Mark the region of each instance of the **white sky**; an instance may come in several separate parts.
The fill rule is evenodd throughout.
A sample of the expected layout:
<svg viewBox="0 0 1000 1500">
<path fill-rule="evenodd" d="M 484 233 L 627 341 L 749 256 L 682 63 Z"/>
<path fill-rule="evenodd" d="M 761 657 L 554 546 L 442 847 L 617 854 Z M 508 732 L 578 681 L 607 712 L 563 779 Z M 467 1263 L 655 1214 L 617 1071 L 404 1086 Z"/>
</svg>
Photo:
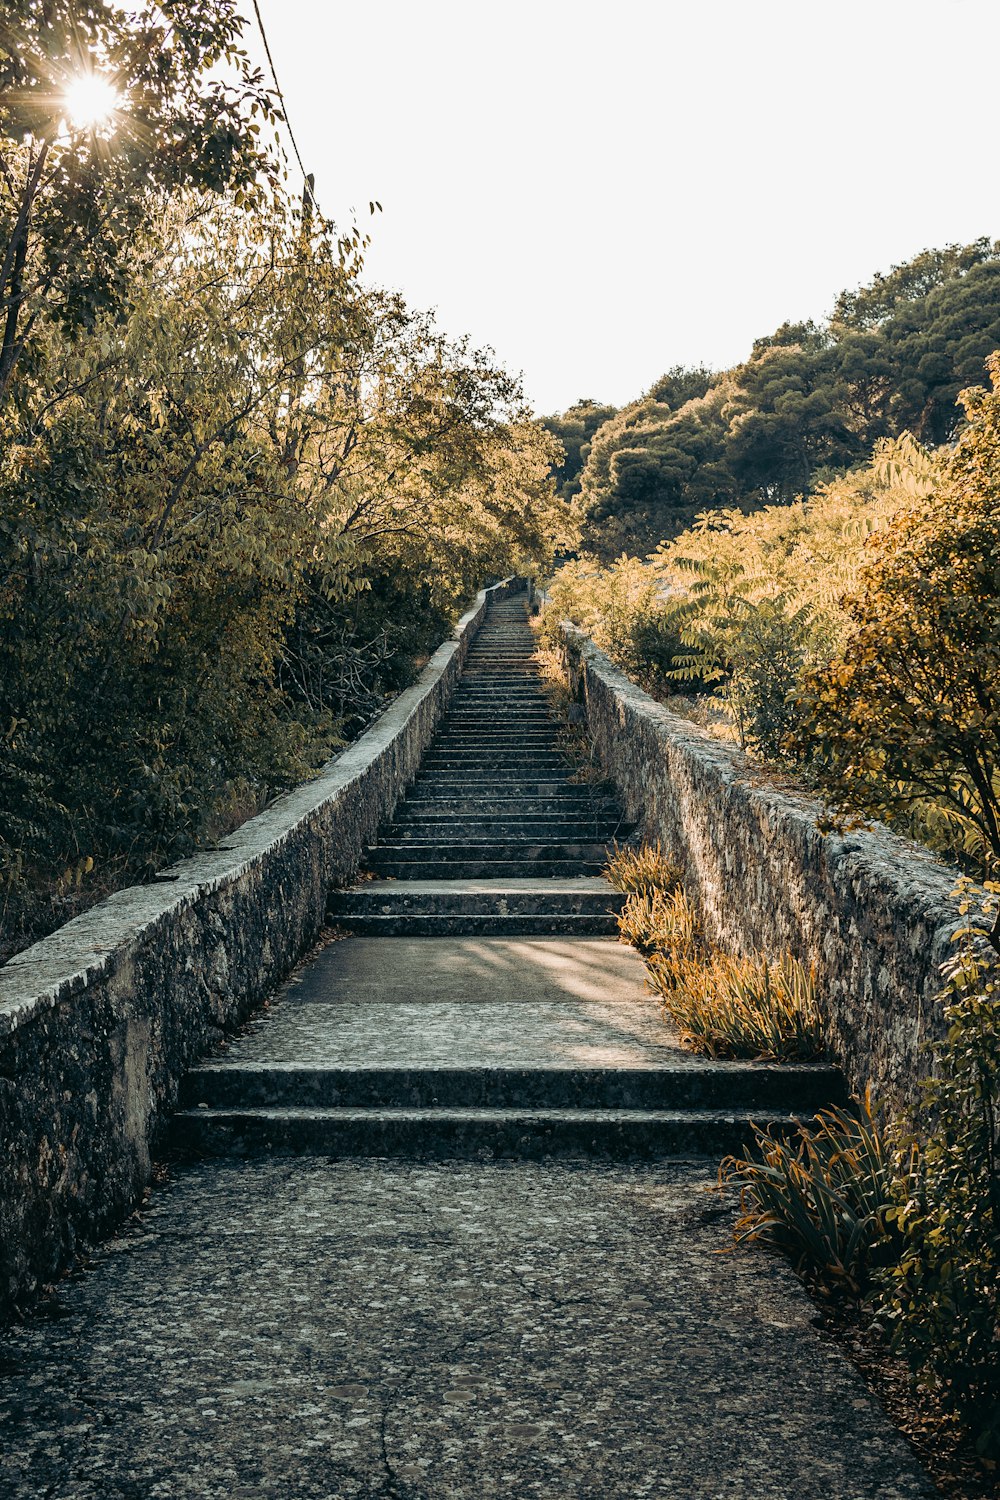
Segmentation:
<svg viewBox="0 0 1000 1500">
<path fill-rule="evenodd" d="M 527 394 L 540 412 L 559 410 L 586 395 L 620 404 L 634 398 L 673 363 L 731 365 L 783 320 L 824 316 L 837 293 L 930 246 L 1000 234 L 1000 175 L 997 168 L 997 70 L 1000 59 L 1000 4 L 995 0 L 675 0 L 510 0 L 503 6 L 467 0 L 259 0 L 296 137 L 325 213 L 345 224 L 354 205 L 368 225 L 368 200 L 382 201 L 367 262 L 371 280 L 402 291 L 412 306 L 436 308 L 442 328 L 492 346 L 509 369 L 523 370 Z"/>
</svg>

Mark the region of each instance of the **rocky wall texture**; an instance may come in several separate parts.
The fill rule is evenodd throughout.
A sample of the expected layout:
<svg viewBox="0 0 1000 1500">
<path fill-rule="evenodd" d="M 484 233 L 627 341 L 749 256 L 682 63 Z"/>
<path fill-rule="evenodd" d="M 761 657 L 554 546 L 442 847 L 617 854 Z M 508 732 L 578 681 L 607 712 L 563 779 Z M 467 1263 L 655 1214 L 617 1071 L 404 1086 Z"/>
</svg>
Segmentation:
<svg viewBox="0 0 1000 1500">
<path fill-rule="evenodd" d="M 563 626 L 568 674 L 586 709 L 587 725 L 605 769 L 618 786 L 627 813 L 645 840 L 658 841 L 682 865 L 689 894 L 699 904 L 709 938 L 733 952 L 790 950 L 801 960 L 814 963 L 829 1008 L 830 1043 L 854 1092 L 871 1083 L 876 1094 L 912 1098 L 929 1065 L 921 1044 L 943 1035 L 940 966 L 953 949 L 954 930 L 963 925 L 953 893 L 958 874 L 918 846 L 880 827 L 840 833 L 824 831 L 823 808 L 814 798 L 779 785 L 733 745 L 717 740 L 652 699 L 628 679 L 577 629 Z"/>
<path fill-rule="evenodd" d="M 228 1028 L 239 1022 L 285 976 L 323 927 L 329 891 L 355 874 L 362 853 L 412 780 L 458 678 L 470 643 L 492 599 L 505 597 L 521 585 L 510 580 L 483 592 L 419 677 L 357 742 L 328 763 L 315 779 L 293 790 L 226 838 L 225 845 L 182 861 L 160 875 L 154 884 L 123 890 L 0 967 L 0 1317 L 64 1267 L 77 1249 L 110 1230 L 139 1200 L 149 1177 L 151 1153 L 173 1108 L 181 1075 Z"/>
</svg>

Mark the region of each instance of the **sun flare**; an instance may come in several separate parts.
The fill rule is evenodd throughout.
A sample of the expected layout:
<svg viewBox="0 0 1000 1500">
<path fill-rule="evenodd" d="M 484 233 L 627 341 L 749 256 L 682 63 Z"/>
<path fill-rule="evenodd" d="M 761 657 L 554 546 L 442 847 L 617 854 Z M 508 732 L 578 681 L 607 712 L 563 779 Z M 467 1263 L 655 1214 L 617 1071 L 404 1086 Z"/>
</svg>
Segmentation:
<svg viewBox="0 0 1000 1500">
<path fill-rule="evenodd" d="M 93 128 L 106 122 L 120 104 L 120 94 L 109 79 L 97 73 L 83 73 L 70 80 L 65 91 L 65 104 L 70 124 L 79 129 Z"/>
</svg>

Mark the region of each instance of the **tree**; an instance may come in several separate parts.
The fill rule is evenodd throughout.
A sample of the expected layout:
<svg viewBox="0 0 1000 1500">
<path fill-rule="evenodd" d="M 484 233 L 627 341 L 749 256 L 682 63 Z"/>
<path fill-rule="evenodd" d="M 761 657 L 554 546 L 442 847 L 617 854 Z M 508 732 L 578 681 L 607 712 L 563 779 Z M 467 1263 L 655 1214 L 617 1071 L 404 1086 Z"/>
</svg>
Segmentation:
<svg viewBox="0 0 1000 1500">
<path fill-rule="evenodd" d="M 550 482 L 553 440 L 526 417 L 518 385 L 484 353 L 450 341 L 396 298 L 360 287 L 355 254 L 279 204 L 251 211 L 228 200 L 175 197 L 135 240 L 120 304 L 100 311 L 84 337 L 40 315 L 34 340 L 46 385 L 22 390 L 20 406 L 0 418 L 0 719 L 0 917 L 10 917 L 26 887 L 86 867 L 87 880 L 107 883 L 189 849 L 234 805 L 245 812 L 322 761 L 342 733 L 363 724 L 468 594 L 489 577 L 549 556 L 567 515 Z"/>
<path fill-rule="evenodd" d="M 724 456 L 725 408 L 732 391 L 722 380 L 704 396 L 688 400 L 677 410 L 650 397 L 624 408 L 596 433 L 582 476 L 581 500 L 584 507 L 586 544 L 607 563 L 624 551 L 634 554 L 651 551 L 660 541 L 683 530 L 700 510 L 733 502 L 736 486 Z"/>
<path fill-rule="evenodd" d="M 582 398 L 563 413 L 542 418 L 542 424 L 562 445 L 565 455 L 553 465 L 553 474 L 560 498 L 570 501 L 579 493 L 581 472 L 588 458 L 593 437 L 602 425 L 616 414 L 616 408 L 598 402 L 590 398 Z"/>
<path fill-rule="evenodd" d="M 851 628 L 836 658 L 807 676 L 802 692 L 803 725 L 796 737 L 797 746 L 836 797 L 873 815 L 896 819 L 931 807 L 982 870 L 995 871 L 1000 865 L 1000 353 L 987 361 L 994 387 L 967 389 L 961 396 L 969 424 L 948 464 L 944 480 L 931 496 L 895 517 L 893 526 L 870 539 L 871 558 L 846 606 Z M 1000 941 L 1000 918 L 993 936 Z"/>
<path fill-rule="evenodd" d="M 689 401 L 703 397 L 711 387 L 716 377 L 706 366 L 688 367 L 674 365 L 649 388 L 648 397 L 660 404 L 677 410 Z"/>
<path fill-rule="evenodd" d="M 107 0 L 8 0 L 0 32 L 0 407 L 10 399 L 15 368 L 29 356 L 43 310 L 69 330 L 91 328 L 102 309 L 121 306 L 128 284 L 127 259 L 134 241 L 165 193 L 182 188 L 253 194 L 262 176 L 274 178 L 273 160 L 259 142 L 262 123 L 276 120 L 272 99 L 238 42 L 244 24 L 233 0 L 160 0 L 129 13 Z M 67 95 L 80 77 L 104 80 L 112 107 L 106 117 L 73 121 Z"/>
<path fill-rule="evenodd" d="M 994 243 L 984 237 L 965 246 L 953 245 L 921 252 L 908 262 L 892 267 L 889 273 L 876 275 L 871 283 L 854 291 L 843 291 L 837 298 L 831 320 L 831 330 L 838 339 L 848 329 L 863 331 L 876 329 L 908 302 L 918 301 L 937 288 L 964 275 L 969 269 L 1000 257 L 1000 242 Z"/>
</svg>

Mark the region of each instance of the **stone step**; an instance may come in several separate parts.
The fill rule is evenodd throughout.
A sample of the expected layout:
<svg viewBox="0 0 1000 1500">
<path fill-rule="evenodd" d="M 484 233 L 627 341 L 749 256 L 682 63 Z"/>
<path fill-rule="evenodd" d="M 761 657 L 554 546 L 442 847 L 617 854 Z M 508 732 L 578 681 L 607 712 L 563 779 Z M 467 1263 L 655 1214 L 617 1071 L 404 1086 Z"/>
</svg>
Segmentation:
<svg viewBox="0 0 1000 1500">
<path fill-rule="evenodd" d="M 504 722 L 504 712 L 511 711 L 516 712 L 519 723 L 532 724 L 555 724 L 556 721 L 546 703 L 523 702 L 511 707 L 510 703 L 504 703 L 501 713 L 488 703 L 457 703 L 451 707 L 442 721 L 445 725 L 457 723 L 492 723 L 497 718 Z"/>
<path fill-rule="evenodd" d="M 596 860 L 525 858 L 505 860 L 494 858 L 437 860 L 429 856 L 420 860 L 403 860 L 383 855 L 375 849 L 367 857 L 368 868 L 378 875 L 402 882 L 412 880 L 461 880 L 565 877 L 572 878 L 584 875 L 601 875 L 607 863 L 606 856 Z M 406 928 L 406 932 L 477 932 L 481 935 L 495 930 L 491 927 L 429 928 Z M 591 930 L 598 935 L 617 935 L 617 923 L 613 918 L 606 922 L 601 918 L 600 926 Z M 534 925 L 517 929 L 526 932 L 556 931 L 551 925 L 553 918 L 543 918 L 543 926 Z M 498 918 L 501 924 L 494 932 L 499 936 L 514 929 L 501 925 L 515 919 Z M 582 927 L 571 925 L 558 931 L 585 931 Z M 470 919 L 485 922 L 492 919 Z"/>
<path fill-rule="evenodd" d="M 458 730 L 480 729 L 487 733 L 502 732 L 507 734 L 547 732 L 554 735 L 560 732 L 561 726 L 547 714 L 530 712 L 516 708 L 506 707 L 496 712 L 477 711 L 461 716 L 451 716 L 440 724 L 437 730 L 438 735 L 445 734 Z"/>
<path fill-rule="evenodd" d="M 716 1159 L 753 1142 L 753 1124 L 792 1132 L 798 1123 L 793 1115 L 780 1112 L 705 1109 L 671 1110 L 428 1108 L 389 1109 L 273 1108 L 187 1109 L 174 1116 L 173 1145 L 200 1155 L 318 1154 L 332 1156 L 464 1159 L 474 1158 L 539 1159 L 551 1156 L 628 1160 L 696 1156 Z"/>
<path fill-rule="evenodd" d="M 619 912 L 626 898 L 602 878 L 577 881 L 552 881 L 510 880 L 498 883 L 482 881 L 372 881 L 332 894 L 327 913 L 336 923 L 346 916 L 388 916 L 399 914 L 481 916 L 495 915 L 562 916 L 576 914 L 605 916 Z"/>
<path fill-rule="evenodd" d="M 698 1067 L 685 1060 L 660 1066 L 599 1068 L 563 1066 L 519 1067 L 355 1066 L 328 1067 L 220 1061 L 197 1065 L 183 1079 L 180 1102 L 184 1108 L 443 1108 L 630 1110 L 749 1109 L 812 1116 L 817 1110 L 845 1099 L 844 1080 L 837 1069 L 826 1066 L 724 1062 L 706 1062 Z"/>
<path fill-rule="evenodd" d="M 500 719 L 519 723 L 523 715 L 535 724 L 547 723 L 555 728 L 558 723 L 548 705 L 532 700 L 523 700 L 519 702 L 479 700 L 471 703 L 453 705 L 443 722 L 449 722 L 457 716 L 465 718 L 489 720 Z"/>
<path fill-rule="evenodd" d="M 556 731 L 561 726 L 546 707 L 524 704 L 501 703 L 497 704 L 477 703 L 457 708 L 441 721 L 440 731 L 454 725 L 506 725 L 514 728 L 521 726 L 528 728 L 548 727 Z"/>
<path fill-rule="evenodd" d="M 496 691 L 504 691 L 510 688 L 520 689 L 527 683 L 533 685 L 541 680 L 513 670 L 488 670 L 477 669 L 474 665 L 465 669 L 462 679 L 467 688 Z"/>
<path fill-rule="evenodd" d="M 456 749 L 465 750 L 476 749 L 545 749 L 560 753 L 556 730 L 549 723 L 538 727 L 506 728 L 506 720 L 499 720 L 492 724 L 474 724 L 467 727 L 450 725 L 440 731 L 431 748 L 432 754 Z"/>
<path fill-rule="evenodd" d="M 464 736 L 450 735 L 435 742 L 428 755 L 456 758 L 507 753 L 516 756 L 541 754 L 559 757 L 564 767 L 570 765 L 551 732 L 532 738 L 520 736 L 484 735 L 480 734 Z"/>
<path fill-rule="evenodd" d="M 452 741 L 436 742 L 426 752 L 420 765 L 447 758 L 456 759 L 478 757 L 484 755 L 495 756 L 500 763 L 517 763 L 518 756 L 524 756 L 531 765 L 545 759 L 553 760 L 564 766 L 571 766 L 569 761 L 551 734 L 547 734 L 534 743 L 517 737 L 496 743 L 491 736 L 482 744 L 466 745 Z"/>
<path fill-rule="evenodd" d="M 550 701 L 548 695 L 542 687 L 536 685 L 529 679 L 525 679 L 522 683 L 513 683 L 506 687 L 496 684 L 460 682 L 451 700 L 451 704 L 474 702 L 494 703 L 500 701 L 528 702 L 550 709 Z"/>
<path fill-rule="evenodd" d="M 574 938 L 617 938 L 618 920 L 614 913 L 560 911 L 537 912 L 429 912 L 398 910 L 390 913 L 374 912 L 330 913 L 330 924 L 343 932 L 372 939 L 380 934 L 392 938 Z M 420 865 L 415 872 L 417 879 L 410 881 L 401 873 L 396 885 L 426 885 L 425 873 L 437 865 Z M 580 870 L 580 860 L 566 862 L 555 874 Z M 484 870 L 484 875 L 470 874 L 469 879 L 489 879 L 491 869 L 486 865 L 471 865 L 476 870 Z M 535 868 L 520 861 L 507 866 L 522 876 L 526 868 Z"/>
<path fill-rule="evenodd" d="M 563 804 L 592 808 L 599 811 L 617 814 L 619 808 L 604 786 L 570 781 L 568 775 L 558 769 L 527 767 L 518 772 L 512 768 L 492 767 L 485 776 L 480 768 L 442 768 L 439 775 L 427 775 L 414 785 L 401 808 L 423 800 L 499 800 L 509 803 L 527 798 L 538 803 L 542 812 L 564 812 Z"/>
<path fill-rule="evenodd" d="M 496 714 L 484 714 L 452 715 L 439 726 L 438 735 L 446 735 L 459 731 L 465 733 L 472 731 L 491 733 L 501 732 L 510 735 L 547 733 L 555 736 L 561 727 L 547 714 L 530 714 L 522 710 L 512 709 Z"/>
<path fill-rule="evenodd" d="M 438 862 L 445 862 L 451 858 L 464 861 L 496 860 L 510 862 L 523 858 L 527 860 L 606 860 L 607 852 L 604 842 L 595 840 L 575 842 L 546 841 L 542 839 L 511 839 L 500 842 L 490 842 L 482 839 L 448 842 L 443 838 L 434 845 L 433 854 Z M 426 858 L 428 851 L 406 844 L 393 844 L 383 843 L 371 849 L 368 856 L 370 865 L 374 858 L 390 858 L 396 863 L 412 862 Z"/>
<path fill-rule="evenodd" d="M 485 768 L 510 766 L 539 767 L 550 769 L 565 768 L 568 775 L 572 769 L 565 757 L 556 751 L 511 748 L 507 749 L 465 751 L 456 749 L 432 750 L 427 753 L 422 763 L 428 770 L 449 767 L 459 769 L 481 767 Z"/>
<path fill-rule="evenodd" d="M 532 839 L 564 843 L 597 842 L 606 843 L 616 835 L 620 825 L 612 819 L 586 822 L 578 820 L 486 819 L 474 821 L 456 817 L 442 820 L 394 823 L 384 836 L 385 843 L 404 843 L 436 848 L 442 838 L 450 842 L 479 839 L 493 842 Z"/>
<path fill-rule="evenodd" d="M 395 823 L 432 816 L 448 818 L 458 814 L 472 819 L 481 816 L 499 817 L 511 814 L 523 819 L 541 818 L 552 812 L 554 807 L 572 809 L 574 815 L 585 817 L 607 816 L 613 818 L 618 815 L 612 804 L 570 795 L 579 789 L 568 788 L 569 795 L 540 798 L 529 794 L 506 796 L 492 795 L 488 792 L 460 795 L 451 789 L 442 790 L 439 795 L 427 794 L 406 802 L 397 813 Z M 622 819 L 620 827 L 629 826 Z"/>
<path fill-rule="evenodd" d="M 488 786 L 487 795 L 513 797 L 527 794 L 543 801 L 549 798 L 558 799 L 563 793 L 571 798 L 590 794 L 594 784 L 571 781 L 566 767 L 540 768 L 495 767 L 487 781 L 473 768 L 453 768 L 420 775 L 412 785 L 403 806 L 412 798 L 419 798 L 431 791 L 437 796 L 443 794 L 462 797 Z M 591 800 L 603 800 L 609 807 L 616 805 L 608 793 L 595 791 Z"/>
<path fill-rule="evenodd" d="M 583 786 L 582 781 L 571 781 L 570 777 L 575 774 L 573 767 L 565 759 L 562 765 L 525 766 L 513 765 L 496 765 L 491 779 L 505 786 L 512 785 L 518 781 L 525 781 L 532 786 Z M 433 782 L 436 786 L 452 781 L 458 786 L 478 774 L 477 767 L 459 765 L 427 771 L 417 771 L 417 779 L 412 783 L 411 794 L 419 787 Z M 588 781 L 588 786 L 594 786 L 594 781 Z"/>
<path fill-rule="evenodd" d="M 449 714 L 470 717 L 494 718 L 509 713 L 525 713 L 535 717 L 543 717 L 555 723 L 550 707 L 545 700 L 526 696 L 514 697 L 509 694 L 499 695 L 484 695 L 467 698 L 453 699 Z"/>
</svg>

